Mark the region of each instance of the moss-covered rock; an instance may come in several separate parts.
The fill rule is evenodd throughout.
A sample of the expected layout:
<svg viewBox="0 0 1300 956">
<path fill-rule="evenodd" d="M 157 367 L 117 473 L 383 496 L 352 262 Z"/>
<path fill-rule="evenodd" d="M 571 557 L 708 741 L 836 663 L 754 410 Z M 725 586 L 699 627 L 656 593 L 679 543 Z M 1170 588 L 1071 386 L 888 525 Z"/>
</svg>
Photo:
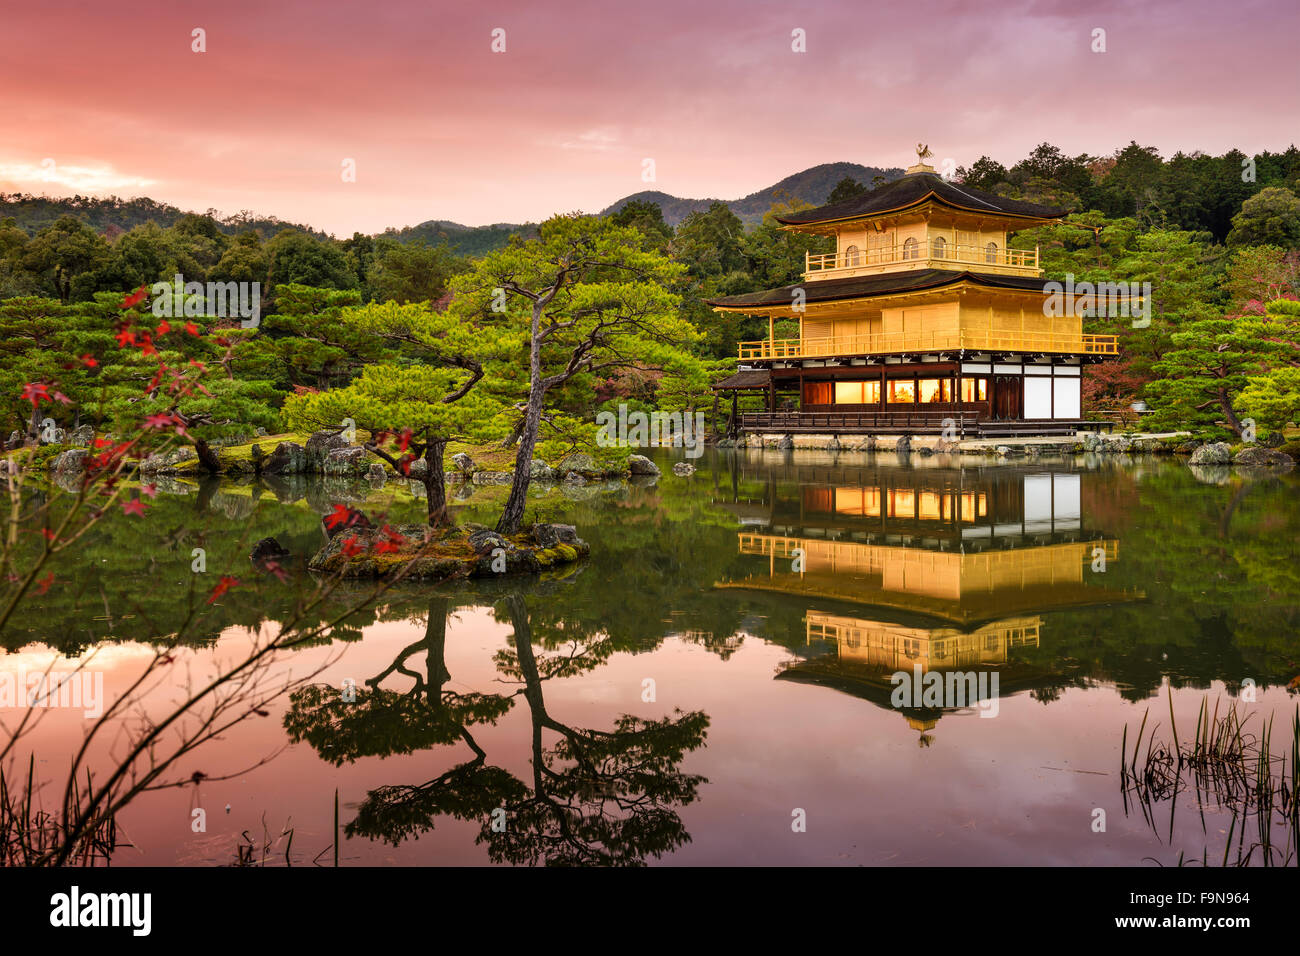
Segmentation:
<svg viewBox="0 0 1300 956">
<path fill-rule="evenodd" d="M 308 563 L 309 570 L 352 578 L 383 579 L 400 575 L 404 578 L 423 581 L 542 572 L 578 561 L 590 554 L 590 547 L 567 526 L 536 525 L 526 533 L 505 537 L 473 524 L 435 532 L 423 525 L 402 525 L 395 528 L 357 528 L 339 532 Z"/>
</svg>

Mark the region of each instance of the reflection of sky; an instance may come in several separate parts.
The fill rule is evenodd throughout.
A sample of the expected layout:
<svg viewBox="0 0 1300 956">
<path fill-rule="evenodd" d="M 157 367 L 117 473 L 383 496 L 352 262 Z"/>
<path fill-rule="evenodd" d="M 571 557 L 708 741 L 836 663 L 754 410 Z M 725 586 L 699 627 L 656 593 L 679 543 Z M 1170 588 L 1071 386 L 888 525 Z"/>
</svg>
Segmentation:
<svg viewBox="0 0 1300 956">
<path fill-rule="evenodd" d="M 1137 818 L 1124 818 L 1118 794 L 1119 727 L 1139 722 L 1146 705 L 1124 703 L 1112 689 L 1068 690 L 1047 707 L 1024 693 L 1002 699 L 998 718 L 948 714 L 925 749 L 897 713 L 831 689 L 772 679 L 791 652 L 751 637 L 727 660 L 673 638 L 649 654 L 619 654 L 587 676 L 545 683 L 546 708 L 558 721 L 607 730 L 622 712 L 656 718 L 681 710 L 704 709 L 712 719 L 706 745 L 686 758 L 681 769 L 709 777 L 698 802 L 679 811 L 693 841 L 668 859 L 673 863 L 978 864 L 1079 863 L 1133 865 L 1145 854 L 1168 857 Z M 335 786 L 345 824 L 369 788 L 425 782 L 471 754 L 459 744 L 400 757 L 365 760 L 337 769 L 322 762 L 308 745 L 296 745 L 268 765 L 236 779 L 147 795 L 125 815 L 126 832 L 147 854 L 124 850 L 115 863 L 227 862 L 243 829 L 260 839 L 263 812 L 272 837 L 291 821 L 295 856 L 301 863 L 329 845 Z M 490 657 L 509 642 L 510 630 L 482 609 L 460 610 L 449 623 L 446 658 L 453 690 L 504 691 Z M 435 832 L 395 848 L 352 841 L 343 844 L 343 863 L 478 864 L 486 859 L 474 842 L 477 826 L 440 818 Z M 392 622 L 373 625 L 320 680 L 336 686 L 381 672 L 399 651 L 425 634 L 421 623 Z M 214 776 L 244 767 L 283 744 L 282 703 L 266 718 L 254 718 L 207 747 L 192 767 Z M 472 729 L 491 762 L 529 781 L 529 716 L 522 700 L 496 725 Z M 53 765 L 80 723 L 54 710 L 39 731 L 38 751 Z M 1202 690 L 1174 692 L 1179 726 L 1194 726 Z M 197 805 L 208 810 L 208 833 L 190 833 L 190 810 Z M 300 673 L 329 652 L 310 648 L 291 658 Z M 1108 809 L 1108 833 L 1090 832 L 1092 807 Z M 135 668 L 124 666 L 108 673 L 108 691 L 119 689 Z M 1261 692 L 1259 709 L 1285 706 L 1285 692 Z M 791 833 L 792 809 L 807 810 L 808 832 Z M 642 680 L 655 679 L 657 701 L 642 702 Z M 221 652 L 236 653 L 243 636 L 227 634 Z M 384 685 L 400 691 L 410 685 L 398 676 Z M 423 651 L 407 661 L 423 668 Z"/>
<path fill-rule="evenodd" d="M 931 145 L 934 165 L 969 165 L 985 153 L 1009 166 L 1046 139 L 1070 154 L 1107 154 L 1135 139 L 1162 151 L 1284 150 L 1297 106 L 1292 44 L 1298 8 L 1288 0 L 1088 3 L 1047 0 L 993 5 L 943 0 L 881 6 L 837 0 L 799 4 L 665 1 L 649 5 L 566 0 L 560 5 L 511 2 L 477 5 L 396 0 L 380 5 L 327 0 L 241 1 L 178 5 L 135 0 L 105 6 L 50 0 L 7 7 L 0 84 L 9 94 L 0 117 L 0 189 L 59 194 L 146 195 L 190 209 L 253 210 L 347 235 L 440 218 L 475 224 L 531 220 L 578 208 L 593 212 L 624 196 L 651 188 L 689 197 L 739 198 L 815 164 L 847 160 L 882 167 L 910 165 L 918 139 Z M 1236 62 L 1249 53 L 1249 92 L 1203 64 Z M 193 29 L 206 29 L 207 53 L 190 52 Z M 506 53 L 491 53 L 492 29 L 506 30 Z M 1092 53 L 1095 29 L 1106 30 L 1107 53 Z M 341 163 L 356 160 L 356 182 L 342 183 Z M 795 29 L 804 31 L 807 53 L 790 49 Z M 642 179 L 645 158 L 655 161 L 655 181 Z"/>
</svg>

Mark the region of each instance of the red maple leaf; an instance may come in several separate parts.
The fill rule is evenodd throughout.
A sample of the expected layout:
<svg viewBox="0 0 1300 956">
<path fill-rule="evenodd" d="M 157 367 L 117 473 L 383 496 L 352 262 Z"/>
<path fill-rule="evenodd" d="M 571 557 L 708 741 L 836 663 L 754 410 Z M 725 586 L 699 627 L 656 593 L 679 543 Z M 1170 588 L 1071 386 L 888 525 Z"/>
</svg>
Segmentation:
<svg viewBox="0 0 1300 956">
<path fill-rule="evenodd" d="M 40 401 L 48 401 L 50 398 L 47 385 L 43 383 L 26 383 L 23 388 L 21 397 L 30 401 L 33 407 L 36 408 Z"/>
<path fill-rule="evenodd" d="M 147 417 L 143 427 L 146 429 L 161 429 L 169 427 L 176 423 L 172 415 L 165 413 L 158 413 L 152 414 Z"/>
<path fill-rule="evenodd" d="M 407 449 L 412 436 L 411 429 L 409 428 L 405 428 L 399 433 L 398 438 L 399 450 L 405 453 Z"/>
<path fill-rule="evenodd" d="M 40 529 L 42 534 L 48 541 L 54 541 L 57 536 L 57 532 L 49 527 Z"/>
<path fill-rule="evenodd" d="M 328 528 L 345 527 L 351 526 L 356 520 L 355 514 L 351 508 L 345 505 L 339 504 L 334 506 L 333 512 L 329 515 L 325 517 L 324 522 Z"/>
<path fill-rule="evenodd" d="M 351 558 L 361 553 L 362 549 L 356 537 L 352 536 L 345 540 L 341 549 L 341 553 L 346 557 Z"/>
<path fill-rule="evenodd" d="M 142 284 L 137 291 L 133 294 L 125 296 L 120 306 L 121 309 L 129 309 L 143 301 L 147 294 L 146 290 L 146 286 Z"/>
<path fill-rule="evenodd" d="M 45 577 L 39 579 L 37 590 L 38 595 L 43 595 L 47 593 L 55 578 L 54 572 L 50 571 Z"/>
<path fill-rule="evenodd" d="M 135 344 L 135 340 L 134 331 L 128 326 L 121 329 L 115 337 L 118 343 L 119 347 L 123 347 Z"/>
<path fill-rule="evenodd" d="M 170 324 L 164 319 L 160 323 L 155 334 L 160 336 L 169 333 L 171 330 Z"/>
<path fill-rule="evenodd" d="M 157 489 L 156 485 L 152 483 L 141 485 L 141 492 L 151 498 L 157 497 Z"/>
<path fill-rule="evenodd" d="M 239 585 L 238 579 L 228 576 L 222 576 L 217 584 L 214 588 L 207 602 L 209 604 L 213 603 L 228 590 Z"/>
<path fill-rule="evenodd" d="M 122 502 L 121 505 L 124 515 L 133 515 L 144 516 L 146 509 L 144 503 L 137 498 L 126 502 Z"/>
<path fill-rule="evenodd" d="M 187 322 L 184 328 L 184 331 L 189 334 L 196 337 L 200 334 L 198 326 L 192 322 Z"/>
<path fill-rule="evenodd" d="M 393 553 L 399 551 L 402 544 L 404 544 L 406 539 L 387 524 L 381 528 L 381 534 L 385 537 L 374 546 L 377 553 Z"/>
<path fill-rule="evenodd" d="M 97 367 L 98 363 L 96 359 L 88 353 L 81 356 L 80 361 L 88 368 L 93 368 Z"/>
</svg>

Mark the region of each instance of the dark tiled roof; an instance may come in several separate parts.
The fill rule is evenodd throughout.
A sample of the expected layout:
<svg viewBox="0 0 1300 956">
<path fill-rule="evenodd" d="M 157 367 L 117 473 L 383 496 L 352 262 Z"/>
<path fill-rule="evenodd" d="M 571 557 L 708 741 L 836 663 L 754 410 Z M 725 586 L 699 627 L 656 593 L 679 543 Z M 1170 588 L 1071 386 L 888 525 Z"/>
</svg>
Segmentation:
<svg viewBox="0 0 1300 956">
<path fill-rule="evenodd" d="M 1040 278 L 995 275 L 962 271 L 927 269 L 836 279 L 816 280 L 777 289 L 731 296 L 707 301 L 710 306 L 732 308 L 755 306 L 790 305 L 795 289 L 803 289 L 807 302 L 816 302 L 871 297 L 940 287 L 962 281 L 969 281 L 989 287 L 1041 292 L 1048 279 Z"/>
<path fill-rule="evenodd" d="M 919 204 L 932 194 L 937 201 L 959 209 L 1048 220 L 1066 216 L 1066 210 L 1001 197 L 963 185 L 947 182 L 939 174 L 915 172 L 850 200 L 810 210 L 777 217 L 779 222 L 789 225 L 816 224 L 858 218 L 902 209 Z"/>
<path fill-rule="evenodd" d="M 771 381 L 771 369 L 754 369 L 752 370 L 741 370 L 712 386 L 714 390 L 766 389 Z"/>
</svg>

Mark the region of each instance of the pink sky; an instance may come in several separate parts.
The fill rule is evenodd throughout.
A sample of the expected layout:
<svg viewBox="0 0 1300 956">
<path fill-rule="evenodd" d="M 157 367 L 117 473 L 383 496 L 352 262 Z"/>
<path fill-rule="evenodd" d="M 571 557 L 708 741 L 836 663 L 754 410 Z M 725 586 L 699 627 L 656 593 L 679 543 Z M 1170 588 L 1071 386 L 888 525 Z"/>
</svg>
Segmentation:
<svg viewBox="0 0 1300 956">
<path fill-rule="evenodd" d="M 316 0 L 84 3 L 44 0 L 6 6 L 0 77 L 0 190 L 51 194 L 144 195 L 188 209 L 251 210 L 347 235 L 438 218 L 473 224 L 538 220 L 558 211 L 595 210 L 644 188 L 690 197 L 738 198 L 814 164 L 845 160 L 880 166 L 909 165 L 917 141 L 962 165 L 986 153 L 1009 165 L 1045 139 L 1072 153 L 1106 154 L 1134 139 L 1163 151 L 1283 150 L 1295 140 L 1300 118 L 1300 61 L 1293 52 L 1300 11 L 1294 0 L 1152 0 L 868 3 L 857 0 L 699 0 L 516 2 L 336 2 Z M 191 52 L 192 29 L 206 30 L 207 53 Z M 1091 52 L 1093 29 L 1106 29 L 1107 53 Z M 492 30 L 506 30 L 506 53 L 491 52 Z M 805 30 L 807 53 L 792 52 L 791 32 Z M 357 182 L 340 179 L 345 158 L 356 160 Z M 656 181 L 641 180 L 645 158 L 655 160 Z"/>
</svg>

